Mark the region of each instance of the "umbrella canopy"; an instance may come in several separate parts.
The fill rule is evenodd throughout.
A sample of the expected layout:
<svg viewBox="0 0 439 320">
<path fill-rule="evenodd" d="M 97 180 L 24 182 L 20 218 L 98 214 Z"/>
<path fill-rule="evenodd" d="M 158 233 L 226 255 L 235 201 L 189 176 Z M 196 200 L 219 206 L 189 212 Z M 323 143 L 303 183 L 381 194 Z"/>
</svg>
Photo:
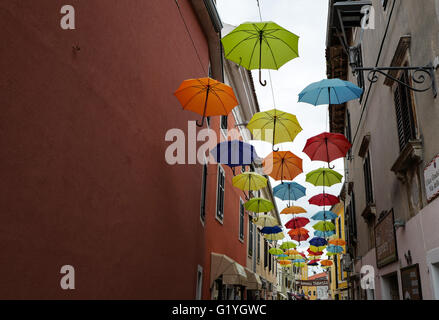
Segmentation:
<svg viewBox="0 0 439 320">
<path fill-rule="evenodd" d="M 289 234 L 291 239 L 299 242 L 307 240 L 309 237 L 309 231 L 303 228 L 298 228 L 300 229 L 292 229 L 287 233 Z"/>
<path fill-rule="evenodd" d="M 309 85 L 299 93 L 299 102 L 305 102 L 314 105 L 314 106 L 328 104 L 342 104 L 348 101 L 360 98 L 364 90 L 350 82 L 338 79 L 325 79 L 318 82 L 313 83 Z"/>
<path fill-rule="evenodd" d="M 339 198 L 335 196 L 330 194 L 323 193 L 315 196 L 314 196 L 308 200 L 309 204 L 320 206 L 331 206 L 336 204 L 340 202 Z"/>
<path fill-rule="evenodd" d="M 336 233 L 334 230 L 328 231 L 323 231 L 315 230 L 314 233 L 315 236 L 319 237 L 328 238 L 330 237 Z"/>
<path fill-rule="evenodd" d="M 280 264 L 283 265 L 291 265 L 291 261 L 287 260 L 281 260 L 277 262 Z"/>
<path fill-rule="evenodd" d="M 283 182 L 273 188 L 273 192 L 274 196 L 282 200 L 292 200 L 294 201 L 299 199 L 305 196 L 306 194 L 306 188 L 299 184 L 295 182 Z"/>
<path fill-rule="evenodd" d="M 278 226 L 274 226 L 272 227 L 263 227 L 260 231 L 261 233 L 266 234 L 276 234 L 282 232 L 282 229 Z"/>
<path fill-rule="evenodd" d="M 264 173 L 270 176 L 275 180 L 293 180 L 295 177 L 303 172 L 302 163 L 302 159 L 295 155 L 289 151 L 280 151 L 276 152 L 273 152 L 266 157 L 263 161 Z"/>
<path fill-rule="evenodd" d="M 280 246 L 280 248 L 284 250 L 293 249 L 297 247 L 297 246 L 294 242 L 290 241 L 287 241 L 283 242 Z"/>
<path fill-rule="evenodd" d="M 248 191 L 252 190 L 255 191 L 263 188 L 267 186 L 267 179 L 261 175 L 254 172 L 245 172 L 243 173 L 238 175 L 232 178 L 232 184 L 236 187 L 244 191 Z"/>
<path fill-rule="evenodd" d="M 289 256 L 299 255 L 300 254 L 299 251 L 298 251 L 294 249 L 289 249 L 284 252 L 284 253 Z M 296 246 L 295 243 L 294 246 Z"/>
<path fill-rule="evenodd" d="M 315 237 L 313 238 L 309 241 L 310 245 L 315 246 L 323 246 L 327 245 L 328 242 L 323 238 Z"/>
<path fill-rule="evenodd" d="M 319 256 L 323 255 L 323 251 L 312 251 L 311 248 L 308 248 L 307 251 L 310 256 Z"/>
<path fill-rule="evenodd" d="M 322 220 L 320 221 L 331 220 L 336 219 L 338 216 L 334 213 L 331 211 L 320 211 L 311 217 L 311 219 L 316 220 Z"/>
<path fill-rule="evenodd" d="M 312 161 L 323 161 L 329 163 L 336 159 L 345 157 L 348 151 L 352 145 L 346 138 L 343 134 L 335 133 L 329 133 L 325 132 L 323 133 L 308 139 L 304 148 L 303 152 L 307 154 Z"/>
<path fill-rule="evenodd" d="M 286 223 L 285 226 L 286 228 L 291 229 L 298 229 L 303 227 L 307 225 L 310 221 L 308 218 L 300 217 L 296 218 L 293 218 Z"/>
<path fill-rule="evenodd" d="M 280 254 L 282 255 L 278 255 L 277 258 L 279 260 L 290 260 L 288 255 L 284 254 Z"/>
<path fill-rule="evenodd" d="M 326 248 L 328 252 L 335 253 L 342 253 L 344 250 L 342 246 L 330 245 Z"/>
<path fill-rule="evenodd" d="M 323 251 L 326 247 L 326 245 L 322 246 L 317 246 L 309 245 L 311 246 L 307 249 L 310 250 L 307 252 L 319 253 L 319 255 L 322 255 L 323 253 Z"/>
<path fill-rule="evenodd" d="M 271 110 L 254 114 L 247 127 L 253 135 L 253 139 L 265 141 L 272 143 L 273 145 L 285 142 L 292 142 L 302 129 L 295 115 L 274 109 Z"/>
<path fill-rule="evenodd" d="M 318 266 L 318 262 L 320 261 L 319 259 L 316 259 L 312 260 L 308 262 L 308 266 Z"/>
<path fill-rule="evenodd" d="M 346 241 L 340 238 L 336 239 L 333 239 L 329 240 L 329 244 L 331 244 L 337 246 L 344 246 L 346 243 Z"/>
<path fill-rule="evenodd" d="M 259 159 L 256 153 L 254 146 L 248 143 L 238 140 L 230 140 L 219 143 L 210 152 L 210 153 L 217 163 L 225 164 L 232 168 L 239 166 L 243 166 L 250 165 L 257 159 Z"/>
<path fill-rule="evenodd" d="M 283 250 L 279 248 L 270 248 L 269 251 L 269 253 L 276 256 L 280 256 L 280 255 L 284 254 Z"/>
<path fill-rule="evenodd" d="M 295 259 L 291 262 L 296 263 L 302 263 L 306 262 L 306 259 L 302 259 L 304 258 L 300 259 Z"/>
<path fill-rule="evenodd" d="M 279 213 L 282 214 L 299 214 L 308 212 L 303 208 L 298 206 L 292 206 L 290 207 L 285 208 Z"/>
<path fill-rule="evenodd" d="M 343 177 L 342 175 L 335 171 L 327 168 L 322 168 L 309 172 L 306 176 L 306 181 L 316 186 L 331 186 L 340 183 Z"/>
<path fill-rule="evenodd" d="M 200 124 L 197 120 L 197 126 L 203 126 L 205 117 L 220 115 L 228 115 L 233 108 L 238 105 L 238 102 L 231 87 L 225 84 L 210 78 L 201 78 L 197 79 L 190 79 L 183 81 L 179 88 L 174 93 L 184 110 L 189 110 L 202 115 L 202 120 Z"/>
<path fill-rule="evenodd" d="M 302 267 L 306 267 L 308 265 L 306 263 L 302 262 L 297 262 L 293 264 L 294 266 L 302 268 Z"/>
<path fill-rule="evenodd" d="M 253 218 L 252 220 L 255 225 L 262 227 L 274 227 L 279 225 L 277 221 L 277 219 L 272 216 L 268 215 L 261 215 L 261 216 Z"/>
<path fill-rule="evenodd" d="M 326 252 L 326 255 L 329 256 L 334 256 L 338 254 L 336 253 L 330 252 Z"/>
<path fill-rule="evenodd" d="M 333 262 L 330 260 L 323 260 L 320 262 L 321 266 L 325 266 L 328 267 L 333 265 Z"/>
<path fill-rule="evenodd" d="M 276 241 L 281 240 L 285 238 L 285 236 L 283 232 L 278 232 L 280 233 L 272 234 L 264 234 L 264 238 L 270 241 Z"/>
<path fill-rule="evenodd" d="M 249 70 L 259 69 L 259 81 L 261 85 L 266 86 L 266 81 L 262 82 L 261 77 L 261 69 L 270 69 L 277 70 L 283 65 L 289 61 L 299 56 L 298 51 L 298 45 L 299 37 L 273 22 L 269 21 L 267 22 L 247 22 L 240 25 L 231 32 L 222 38 L 225 58 L 231 60 Z"/>
<path fill-rule="evenodd" d="M 313 225 L 313 228 L 316 230 L 326 232 L 326 231 L 330 231 L 335 230 L 335 225 L 331 222 L 325 221 L 321 221 Z"/>
<path fill-rule="evenodd" d="M 244 204 L 244 207 L 248 210 L 254 212 L 254 213 L 267 212 L 271 211 L 274 207 L 273 203 L 271 201 L 261 198 L 252 198 Z"/>
</svg>

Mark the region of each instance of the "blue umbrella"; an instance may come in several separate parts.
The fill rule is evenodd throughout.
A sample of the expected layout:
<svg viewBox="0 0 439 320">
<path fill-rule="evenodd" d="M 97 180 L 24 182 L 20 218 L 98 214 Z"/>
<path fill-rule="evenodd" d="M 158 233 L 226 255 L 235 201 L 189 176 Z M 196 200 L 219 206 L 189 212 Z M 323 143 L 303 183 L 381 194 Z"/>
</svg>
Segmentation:
<svg viewBox="0 0 439 320">
<path fill-rule="evenodd" d="M 302 263 L 307 261 L 304 259 L 296 259 L 291 262 L 296 263 Z"/>
<path fill-rule="evenodd" d="M 318 237 L 327 238 L 335 234 L 336 232 L 334 230 L 330 231 L 325 231 L 325 232 L 317 230 L 315 230 L 314 233 L 315 236 Z"/>
<path fill-rule="evenodd" d="M 330 245 L 328 246 L 326 247 L 328 248 L 326 248 L 328 252 L 335 253 L 341 253 L 343 252 L 343 248 L 342 246 Z"/>
<path fill-rule="evenodd" d="M 258 159 L 254 146 L 250 144 L 243 142 L 239 140 L 233 140 L 229 141 L 225 141 L 220 143 L 214 148 L 210 152 L 213 157 L 217 163 L 225 164 L 232 168 L 238 166 L 242 166 L 249 165 L 256 159 Z"/>
<path fill-rule="evenodd" d="M 318 247 L 324 246 L 328 243 L 327 242 L 324 238 L 317 237 L 312 238 L 309 242 L 310 244 L 310 245 Z"/>
<path fill-rule="evenodd" d="M 290 200 L 288 201 L 294 200 L 292 201 L 297 200 L 305 196 L 306 194 L 306 188 L 299 184 L 295 182 L 283 182 L 273 188 L 273 192 L 274 196 L 282 200 Z"/>
<path fill-rule="evenodd" d="M 274 234 L 282 232 L 282 230 L 279 226 L 275 226 L 273 227 L 265 227 L 260 230 L 261 233 L 268 234 Z"/>
<path fill-rule="evenodd" d="M 299 95 L 299 102 L 306 102 L 316 106 L 316 105 L 331 104 L 342 104 L 348 101 L 360 98 L 364 90 L 354 84 L 348 81 L 344 81 L 339 79 L 325 79 L 318 82 L 313 83 L 307 86 Z"/>
<path fill-rule="evenodd" d="M 336 219 L 338 217 L 337 214 L 336 214 L 331 211 L 320 211 L 311 217 L 311 219 L 316 220 L 322 220 L 320 221 L 331 220 Z"/>
</svg>

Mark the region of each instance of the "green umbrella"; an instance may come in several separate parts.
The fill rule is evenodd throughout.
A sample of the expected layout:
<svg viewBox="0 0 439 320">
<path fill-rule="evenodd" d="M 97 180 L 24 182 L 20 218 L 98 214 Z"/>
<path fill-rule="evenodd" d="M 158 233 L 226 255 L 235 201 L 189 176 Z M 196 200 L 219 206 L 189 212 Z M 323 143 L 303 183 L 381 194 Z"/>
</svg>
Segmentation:
<svg viewBox="0 0 439 320">
<path fill-rule="evenodd" d="M 298 51 L 298 36 L 283 28 L 273 22 L 269 21 L 267 22 L 249 22 L 241 24 L 221 40 L 223 45 L 226 58 L 244 67 L 249 70 L 259 69 L 259 81 L 262 86 L 266 86 L 266 81 L 262 82 L 261 77 L 261 69 L 272 69 L 277 70 L 283 65 L 289 61 L 299 56 Z"/>
<path fill-rule="evenodd" d="M 309 172 L 306 176 L 306 181 L 316 186 L 331 186 L 340 183 L 343 177 L 342 175 L 335 171 L 327 168 L 322 168 Z"/>
<path fill-rule="evenodd" d="M 335 230 L 335 225 L 331 222 L 323 221 L 321 221 L 312 226 L 314 229 L 320 231 L 330 231 Z"/>
<path fill-rule="evenodd" d="M 271 211 L 274 207 L 273 203 L 271 201 L 261 198 L 253 198 L 245 203 L 244 206 L 247 210 L 254 212 L 254 213 L 267 212 Z"/>
<path fill-rule="evenodd" d="M 284 253 L 283 250 L 282 250 L 278 248 L 270 248 L 268 252 L 273 255 L 277 255 L 275 256 L 282 255 Z"/>
<path fill-rule="evenodd" d="M 289 249 L 293 249 L 297 247 L 297 246 L 294 242 L 290 241 L 285 241 L 287 242 L 283 242 L 280 246 L 280 248 L 285 250 Z"/>
</svg>

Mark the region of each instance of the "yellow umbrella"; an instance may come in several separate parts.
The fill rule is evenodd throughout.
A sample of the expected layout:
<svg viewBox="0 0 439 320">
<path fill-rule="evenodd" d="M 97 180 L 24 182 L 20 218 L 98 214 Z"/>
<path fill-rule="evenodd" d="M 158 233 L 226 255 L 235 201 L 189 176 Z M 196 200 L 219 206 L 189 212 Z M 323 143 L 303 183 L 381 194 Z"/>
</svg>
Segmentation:
<svg viewBox="0 0 439 320">
<path fill-rule="evenodd" d="M 310 248 L 310 251 L 314 252 L 318 253 L 316 252 L 321 252 L 327 247 L 325 246 L 316 246 L 310 245 L 309 250 Z"/>
<path fill-rule="evenodd" d="M 274 109 L 272 110 L 263 112 L 259 112 L 254 115 L 246 127 L 253 133 L 253 139 L 265 141 L 272 143 L 273 145 L 285 142 L 292 142 L 302 129 L 295 115 Z"/>
<path fill-rule="evenodd" d="M 297 254 L 298 256 L 299 252 L 297 250 L 293 249 L 289 249 L 284 252 L 286 255 L 295 255 Z"/>
<path fill-rule="evenodd" d="M 236 176 L 232 178 L 232 184 L 236 187 L 244 191 L 251 191 L 251 190 L 255 191 L 263 188 L 267 186 L 267 179 L 261 175 L 254 172 L 245 172 Z"/>
<path fill-rule="evenodd" d="M 308 212 L 303 208 L 298 206 L 292 206 L 284 209 L 279 213 L 282 214 L 299 214 Z"/>
<path fill-rule="evenodd" d="M 279 225 L 276 219 L 273 217 L 269 215 L 261 215 L 261 216 L 253 218 L 253 223 L 261 227 L 273 227 Z"/>
<path fill-rule="evenodd" d="M 264 237 L 265 239 L 274 241 L 281 240 L 285 238 L 285 236 L 283 232 L 278 232 L 280 233 L 272 234 L 264 234 Z"/>
</svg>

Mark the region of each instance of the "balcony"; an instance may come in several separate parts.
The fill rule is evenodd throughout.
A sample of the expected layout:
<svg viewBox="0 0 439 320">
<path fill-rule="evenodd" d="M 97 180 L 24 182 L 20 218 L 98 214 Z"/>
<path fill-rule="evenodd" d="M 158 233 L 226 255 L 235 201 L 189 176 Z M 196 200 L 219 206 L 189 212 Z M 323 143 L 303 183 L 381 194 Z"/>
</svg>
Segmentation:
<svg viewBox="0 0 439 320">
<path fill-rule="evenodd" d="M 404 148 L 397 159 L 393 165 L 391 169 L 396 175 L 399 180 L 404 183 L 406 182 L 406 172 L 412 167 L 417 165 L 422 162 L 423 158 L 422 154 L 423 154 L 422 140 L 410 140 Z"/>
</svg>

